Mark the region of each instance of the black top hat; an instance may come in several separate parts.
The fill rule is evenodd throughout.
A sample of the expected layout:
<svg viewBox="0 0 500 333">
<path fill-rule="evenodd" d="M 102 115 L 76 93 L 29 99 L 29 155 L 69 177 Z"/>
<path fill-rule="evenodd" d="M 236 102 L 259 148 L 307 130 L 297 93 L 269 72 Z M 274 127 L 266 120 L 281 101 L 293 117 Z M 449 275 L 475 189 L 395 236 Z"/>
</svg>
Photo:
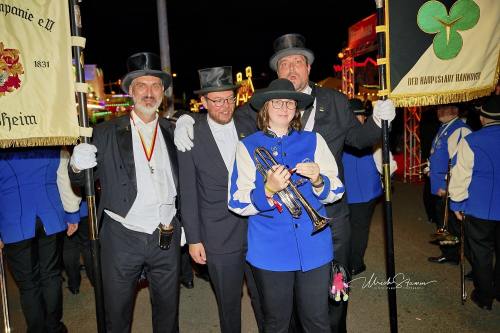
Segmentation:
<svg viewBox="0 0 500 333">
<path fill-rule="evenodd" d="M 221 67 L 217 67 L 202 69 L 198 71 L 200 80 L 200 89 L 193 92 L 200 95 L 202 95 L 211 92 L 234 90 L 239 87 L 233 83 L 232 72 L 232 66 L 223 66 Z"/>
<path fill-rule="evenodd" d="M 283 57 L 291 55 L 302 55 L 306 57 L 310 65 L 314 62 L 314 53 L 310 50 L 305 47 L 305 37 L 299 34 L 291 34 L 287 34 L 277 38 L 274 42 L 273 46 L 275 52 L 270 59 L 269 64 L 272 70 L 277 71 L 277 64 L 279 60 Z"/>
<path fill-rule="evenodd" d="M 141 52 L 131 55 L 127 60 L 127 67 L 128 73 L 124 76 L 122 80 L 121 87 L 124 92 L 128 94 L 130 85 L 133 80 L 141 76 L 153 76 L 157 77 L 161 79 L 165 90 L 170 86 L 171 80 L 171 76 L 167 73 L 161 70 L 161 65 L 160 58 L 155 54 L 147 52 Z"/>
<path fill-rule="evenodd" d="M 314 98 L 310 95 L 300 92 L 296 92 L 292 82 L 286 79 L 275 79 L 270 83 L 268 87 L 263 89 L 257 90 L 251 98 L 250 103 L 257 111 L 261 109 L 266 102 L 273 99 L 289 99 L 297 101 L 297 108 L 302 109 L 306 108 L 314 102 Z"/>
<path fill-rule="evenodd" d="M 492 95 L 487 98 L 486 98 L 484 102 L 481 106 L 477 108 L 481 116 L 491 119 L 496 120 L 500 120 L 500 95 Z"/>
</svg>

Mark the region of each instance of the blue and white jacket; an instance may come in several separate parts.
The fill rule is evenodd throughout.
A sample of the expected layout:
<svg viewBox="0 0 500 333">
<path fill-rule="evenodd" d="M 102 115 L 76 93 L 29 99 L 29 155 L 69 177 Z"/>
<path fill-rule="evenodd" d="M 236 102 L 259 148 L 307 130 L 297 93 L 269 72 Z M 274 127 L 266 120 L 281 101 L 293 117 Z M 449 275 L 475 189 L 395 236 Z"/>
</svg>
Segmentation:
<svg viewBox="0 0 500 333">
<path fill-rule="evenodd" d="M 461 140 L 471 132 L 470 128 L 460 119 L 458 117 L 446 123 L 442 124 L 434 139 L 431 150 L 429 161 L 431 193 L 437 195 L 439 189 L 446 190 L 446 177 L 448 169 L 448 161 L 452 159 L 452 166 L 455 164 L 457 147 Z"/>
<path fill-rule="evenodd" d="M 256 148 L 263 147 L 269 150 L 278 163 L 289 168 L 294 168 L 298 162 L 314 162 L 318 164 L 324 181 L 324 187 L 320 194 L 316 193 L 308 180 L 298 187 L 304 197 L 321 215 L 326 216 L 325 204 L 333 202 L 341 198 L 345 190 L 338 176 L 337 164 L 324 139 L 317 133 L 291 130 L 286 136 L 278 137 L 271 132 L 258 132 L 245 138 L 238 144 L 235 162 L 229 182 L 229 209 L 238 214 L 249 217 L 248 228 L 248 246 L 247 259 L 253 266 L 270 271 L 307 271 L 322 266 L 333 259 L 333 247 L 331 229 L 328 227 L 312 235 L 312 222 L 305 211 L 297 218 L 292 217 L 276 194 L 274 198 L 284 207 L 281 213 L 266 198 L 263 177 L 256 168 L 253 156 Z M 294 174 L 291 179 L 295 182 L 302 177 Z"/>
<path fill-rule="evenodd" d="M 80 198 L 75 195 L 71 188 L 67 167 L 69 160 L 69 153 L 59 148 L 26 148 L 22 149 L 7 149 L 0 151 L 0 207 L 0 238 L 6 245 L 35 237 L 35 228 L 36 216 L 41 219 L 45 232 L 50 235 L 67 229 L 66 223 L 78 223 L 80 219 L 79 212 Z"/>
<path fill-rule="evenodd" d="M 380 196 L 383 192 L 382 182 L 380 176 L 382 173 L 382 150 L 380 144 L 372 148 L 362 149 L 362 150 L 346 146 L 342 157 L 342 161 L 344 168 L 344 180 L 347 196 L 347 200 L 349 204 L 363 203 L 368 202 Z M 397 165 L 390 152 L 390 168 L 391 176 L 397 169 Z"/>
<path fill-rule="evenodd" d="M 470 134 L 459 144 L 457 156 L 457 162 L 452 171 L 452 176 L 450 180 L 449 192 L 451 201 L 450 208 L 454 211 L 462 211 L 466 214 L 478 218 L 487 220 L 500 221 L 500 122 L 495 122 L 486 125 L 478 131 Z"/>
</svg>

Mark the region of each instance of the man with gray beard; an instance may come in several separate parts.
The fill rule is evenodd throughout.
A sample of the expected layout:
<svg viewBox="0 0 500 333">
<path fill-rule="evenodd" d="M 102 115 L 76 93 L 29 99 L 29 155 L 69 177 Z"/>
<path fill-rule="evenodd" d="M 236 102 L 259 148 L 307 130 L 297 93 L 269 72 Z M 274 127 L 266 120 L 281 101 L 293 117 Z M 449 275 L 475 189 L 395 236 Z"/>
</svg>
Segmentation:
<svg viewBox="0 0 500 333">
<path fill-rule="evenodd" d="M 116 118 L 95 127 L 91 144 L 82 143 L 75 147 L 70 164 L 70 178 L 75 184 L 83 185 L 84 179 L 82 170 L 95 167 L 95 178 L 100 180 L 102 190 L 98 211 L 98 219 L 103 224 L 100 231 L 102 271 L 106 314 L 107 332 L 130 332 L 137 280 L 144 268 L 149 282 L 152 310 L 153 332 L 175 332 L 177 328 L 179 259 L 181 227 L 177 217 L 176 198 L 179 191 L 177 158 L 172 136 L 173 132 L 169 121 L 157 115 L 157 111 L 165 91 L 171 83 L 171 76 L 161 70 L 160 61 L 157 55 L 143 52 L 130 56 L 127 63 L 129 71 L 122 80 L 122 89 L 132 96 L 135 106 L 130 115 Z"/>
</svg>

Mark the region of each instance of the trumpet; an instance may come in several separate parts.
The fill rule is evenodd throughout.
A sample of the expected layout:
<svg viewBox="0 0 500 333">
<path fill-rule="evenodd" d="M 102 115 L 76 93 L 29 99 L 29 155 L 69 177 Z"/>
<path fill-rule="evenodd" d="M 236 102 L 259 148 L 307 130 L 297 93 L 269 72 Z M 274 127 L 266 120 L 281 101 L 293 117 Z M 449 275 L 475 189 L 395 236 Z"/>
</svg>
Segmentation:
<svg viewBox="0 0 500 333">
<path fill-rule="evenodd" d="M 313 230 L 312 235 L 320 231 L 329 224 L 332 219 L 327 217 L 321 216 L 310 204 L 304 197 L 297 187 L 297 185 L 290 181 L 289 185 L 285 188 L 276 193 L 288 210 L 292 216 L 292 217 L 297 218 L 302 214 L 302 209 L 303 207 L 313 224 Z M 268 170 L 271 170 L 273 166 L 279 165 L 267 149 L 263 147 L 259 147 L 254 150 L 254 159 L 257 169 L 262 176 L 266 178 Z"/>
<path fill-rule="evenodd" d="M 449 186 L 451 175 L 451 159 L 448 160 L 448 166 L 446 178 L 446 185 L 444 201 L 444 210 L 443 223 L 442 227 L 438 228 L 435 233 L 431 237 L 443 243 L 440 245 L 454 245 L 458 243 L 458 240 L 455 236 L 451 235 L 448 229 L 449 209 Z"/>
</svg>

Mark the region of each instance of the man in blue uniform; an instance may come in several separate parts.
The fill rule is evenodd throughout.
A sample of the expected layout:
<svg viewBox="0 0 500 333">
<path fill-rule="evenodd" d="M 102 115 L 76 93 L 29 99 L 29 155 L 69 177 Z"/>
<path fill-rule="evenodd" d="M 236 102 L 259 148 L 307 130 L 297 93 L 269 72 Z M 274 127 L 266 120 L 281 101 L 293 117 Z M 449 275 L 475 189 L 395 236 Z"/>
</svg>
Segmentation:
<svg viewBox="0 0 500 333">
<path fill-rule="evenodd" d="M 451 104 L 439 106 L 437 112 L 439 120 L 442 124 L 433 142 L 429 159 L 431 193 L 432 193 L 435 203 L 436 220 L 440 226 L 442 224 L 438 222 L 443 220 L 446 196 L 446 180 L 448 169 L 449 161 L 454 163 L 456 154 L 457 146 L 462 139 L 471 132 L 468 126 L 458 117 L 459 111 L 458 106 Z M 429 261 L 435 263 L 449 263 L 458 264 L 458 245 L 440 245 L 441 255 L 427 258 Z M 454 215 L 449 213 L 448 224 L 448 230 L 451 235 L 458 237 L 459 235 L 458 225 Z"/>
<path fill-rule="evenodd" d="M 357 149 L 347 145 L 342 156 L 342 163 L 344 167 L 344 180 L 349 207 L 351 230 L 351 254 L 350 259 L 352 275 L 356 275 L 366 270 L 366 266 L 364 262 L 364 255 L 367 247 L 370 225 L 374 210 L 379 197 L 383 194 L 383 189 L 381 180 L 382 166 L 382 154 L 381 145 L 379 144 L 372 147 L 361 149 Z M 349 106 L 360 123 L 363 124 L 371 113 L 366 109 L 361 100 L 357 99 L 349 99 Z M 390 168 L 392 174 L 397 168 L 396 163 L 391 155 Z"/>
<path fill-rule="evenodd" d="M 471 295 L 472 301 L 481 308 L 491 310 L 494 297 L 500 302 L 500 160 L 500 95 L 494 95 L 487 100 L 480 109 L 480 119 L 483 126 L 479 131 L 472 133 L 459 143 L 457 155 L 457 164 L 453 167 L 449 189 L 452 209 L 458 219 L 462 219 L 461 211 L 466 215 L 465 228 L 466 242 L 469 248 L 475 289 Z M 493 257 L 497 258 L 494 269 L 493 265 Z"/>
<path fill-rule="evenodd" d="M 21 305 L 29 333 L 52 333 L 67 332 L 66 328 L 62 322 L 62 285 L 60 261 L 59 233 L 67 229 L 67 235 L 71 235 L 78 229 L 79 215 L 79 198 L 72 192 L 66 167 L 70 155 L 58 148 L 24 148 L 1 150 L 0 155 L 0 224 L 0 247 L 4 249 L 9 266 L 20 292 Z"/>
</svg>

